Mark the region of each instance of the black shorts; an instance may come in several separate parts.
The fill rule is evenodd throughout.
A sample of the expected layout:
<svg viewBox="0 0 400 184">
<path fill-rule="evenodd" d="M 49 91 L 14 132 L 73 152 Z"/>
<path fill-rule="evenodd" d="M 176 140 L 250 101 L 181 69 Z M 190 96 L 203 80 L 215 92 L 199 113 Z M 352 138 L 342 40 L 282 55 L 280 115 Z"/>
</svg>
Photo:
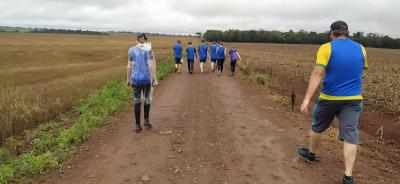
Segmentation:
<svg viewBox="0 0 400 184">
<path fill-rule="evenodd" d="M 359 128 L 358 130 L 359 119 L 362 109 L 362 100 L 327 100 L 319 99 L 315 105 L 314 108 L 312 122 L 312 128 L 313 132 L 317 133 L 321 133 L 328 129 L 336 116 L 339 121 L 339 138 L 341 141 L 345 141 L 352 144 L 359 144 Z"/>
<path fill-rule="evenodd" d="M 217 59 L 211 59 L 211 62 L 217 62 Z"/>
<path fill-rule="evenodd" d="M 201 63 L 204 63 L 208 60 L 200 60 Z"/>
<path fill-rule="evenodd" d="M 192 59 L 187 59 L 187 62 L 194 62 L 194 60 Z"/>
<path fill-rule="evenodd" d="M 225 59 L 218 59 L 217 61 L 220 63 L 224 63 L 225 61 Z"/>
<path fill-rule="evenodd" d="M 176 57 L 175 60 L 175 64 L 182 64 L 182 63 L 181 59 L 183 58 Z"/>
</svg>

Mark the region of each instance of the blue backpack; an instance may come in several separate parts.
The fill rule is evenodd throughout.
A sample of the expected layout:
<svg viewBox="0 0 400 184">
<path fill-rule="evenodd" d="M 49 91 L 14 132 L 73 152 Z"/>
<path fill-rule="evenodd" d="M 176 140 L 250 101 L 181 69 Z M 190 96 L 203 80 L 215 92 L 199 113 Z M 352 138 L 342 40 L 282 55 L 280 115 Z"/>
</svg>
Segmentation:
<svg viewBox="0 0 400 184">
<path fill-rule="evenodd" d="M 237 51 L 238 50 L 232 49 L 231 52 L 231 61 L 237 61 L 239 57 Z"/>
<path fill-rule="evenodd" d="M 129 50 L 129 59 L 132 63 L 131 78 L 131 84 L 136 85 L 150 85 L 151 83 L 151 75 L 149 71 L 149 67 L 147 62 L 150 56 L 149 55 L 149 51 L 147 51 L 137 47 L 134 47 Z"/>
</svg>

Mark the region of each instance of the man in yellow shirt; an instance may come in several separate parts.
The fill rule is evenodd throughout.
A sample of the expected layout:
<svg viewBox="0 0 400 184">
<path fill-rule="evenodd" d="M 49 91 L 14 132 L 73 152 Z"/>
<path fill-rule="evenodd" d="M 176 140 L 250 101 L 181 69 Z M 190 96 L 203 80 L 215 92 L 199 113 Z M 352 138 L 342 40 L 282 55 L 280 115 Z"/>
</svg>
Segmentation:
<svg viewBox="0 0 400 184">
<path fill-rule="evenodd" d="M 331 41 L 321 46 L 318 52 L 316 66 L 311 76 L 307 92 L 300 110 L 307 115 L 310 100 L 322 81 L 323 81 L 323 87 L 314 108 L 312 118 L 312 129 L 310 136 L 309 148 L 299 148 L 298 152 L 301 157 L 310 162 L 315 161 L 315 154 L 319 145 L 322 133 L 330 126 L 336 116 L 339 121 L 339 139 L 344 142 L 344 146 L 343 150 L 345 162 L 345 175 L 343 178 L 343 184 L 355 184 L 352 173 L 357 151 L 357 146 L 359 142 L 359 131 L 358 127 L 359 119 L 362 109 L 362 76 L 364 69 L 368 68 L 368 65 L 365 48 L 360 44 L 355 42 L 348 38 L 348 27 L 346 23 L 342 21 L 337 21 L 332 24 L 329 34 Z"/>
</svg>

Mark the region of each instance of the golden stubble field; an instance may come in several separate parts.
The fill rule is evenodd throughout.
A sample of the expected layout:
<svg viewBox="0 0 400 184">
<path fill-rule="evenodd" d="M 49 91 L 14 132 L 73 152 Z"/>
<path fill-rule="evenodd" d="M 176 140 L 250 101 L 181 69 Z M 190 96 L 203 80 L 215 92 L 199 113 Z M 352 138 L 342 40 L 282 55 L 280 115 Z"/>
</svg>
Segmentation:
<svg viewBox="0 0 400 184">
<path fill-rule="evenodd" d="M 317 51 L 320 46 L 308 45 L 262 44 L 236 44 L 244 57 L 244 62 L 253 72 L 266 73 L 272 78 L 278 81 L 276 84 L 280 90 L 288 91 L 292 90 L 305 92 L 311 71 L 315 65 Z M 400 115 L 400 61 L 400 50 L 384 49 L 367 48 L 367 52 L 369 61 L 369 68 L 364 75 L 364 102 L 369 111 L 386 112 L 391 112 Z"/>
<path fill-rule="evenodd" d="M 125 79 L 127 56 L 127 49 L 135 44 L 135 37 L 124 35 L 110 35 L 106 36 L 86 35 L 40 34 L 18 33 L 0 33 L 0 131 L 0 138 L 31 128 L 39 123 L 56 117 L 61 113 L 69 110 L 90 92 L 104 85 L 108 80 L 117 79 Z M 319 46 L 307 45 L 265 44 L 240 43 L 236 45 L 242 55 L 243 61 L 253 73 L 261 73 L 266 74 L 275 81 L 273 87 L 284 92 L 292 90 L 305 92 L 306 85 L 315 62 L 316 53 Z M 376 111 L 400 113 L 400 85 L 399 81 L 400 75 L 400 64 L 398 60 L 400 56 L 400 50 L 380 49 L 367 48 L 370 68 L 366 73 L 364 81 L 365 85 L 365 104 L 369 111 Z M 189 40 L 194 42 L 195 46 L 199 45 L 199 40 L 195 38 L 169 37 L 155 37 L 149 39 L 153 44 L 157 62 L 172 55 L 172 48 L 178 38 L 182 41 L 185 47 Z M 226 49 L 230 48 L 233 43 L 226 43 Z"/>
<path fill-rule="evenodd" d="M 0 138 L 3 139 L 7 136 L 33 127 L 39 123 L 56 117 L 61 113 L 69 110 L 90 92 L 103 86 L 107 81 L 115 79 L 125 79 L 126 75 L 127 53 L 128 49 L 135 44 L 136 36 L 122 35 L 109 35 L 105 36 L 89 35 L 44 34 L 14 33 L 0 33 L 0 130 Z M 154 37 L 149 40 L 153 43 L 157 62 L 172 55 L 172 46 L 178 38 L 168 37 Z M 179 38 L 186 42 L 191 38 Z"/>
</svg>

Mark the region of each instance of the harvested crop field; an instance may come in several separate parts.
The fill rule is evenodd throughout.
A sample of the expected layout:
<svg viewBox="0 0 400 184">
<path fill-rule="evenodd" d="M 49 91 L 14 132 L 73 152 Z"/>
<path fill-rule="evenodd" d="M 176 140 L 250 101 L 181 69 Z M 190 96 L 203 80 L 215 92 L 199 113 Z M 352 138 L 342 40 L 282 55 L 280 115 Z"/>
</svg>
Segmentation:
<svg viewBox="0 0 400 184">
<path fill-rule="evenodd" d="M 134 36 L 114 35 L 101 36 L 87 35 L 46 34 L 30 33 L 0 33 L 0 115 L 0 138 L 31 128 L 41 122 L 54 118 L 62 112 L 68 111 L 90 92 L 104 85 L 107 81 L 115 79 L 125 79 L 128 48 L 135 44 L 136 39 Z M 177 38 L 167 38 L 157 37 L 149 41 L 154 41 L 156 57 L 158 62 L 171 55 L 171 46 Z"/>
</svg>

